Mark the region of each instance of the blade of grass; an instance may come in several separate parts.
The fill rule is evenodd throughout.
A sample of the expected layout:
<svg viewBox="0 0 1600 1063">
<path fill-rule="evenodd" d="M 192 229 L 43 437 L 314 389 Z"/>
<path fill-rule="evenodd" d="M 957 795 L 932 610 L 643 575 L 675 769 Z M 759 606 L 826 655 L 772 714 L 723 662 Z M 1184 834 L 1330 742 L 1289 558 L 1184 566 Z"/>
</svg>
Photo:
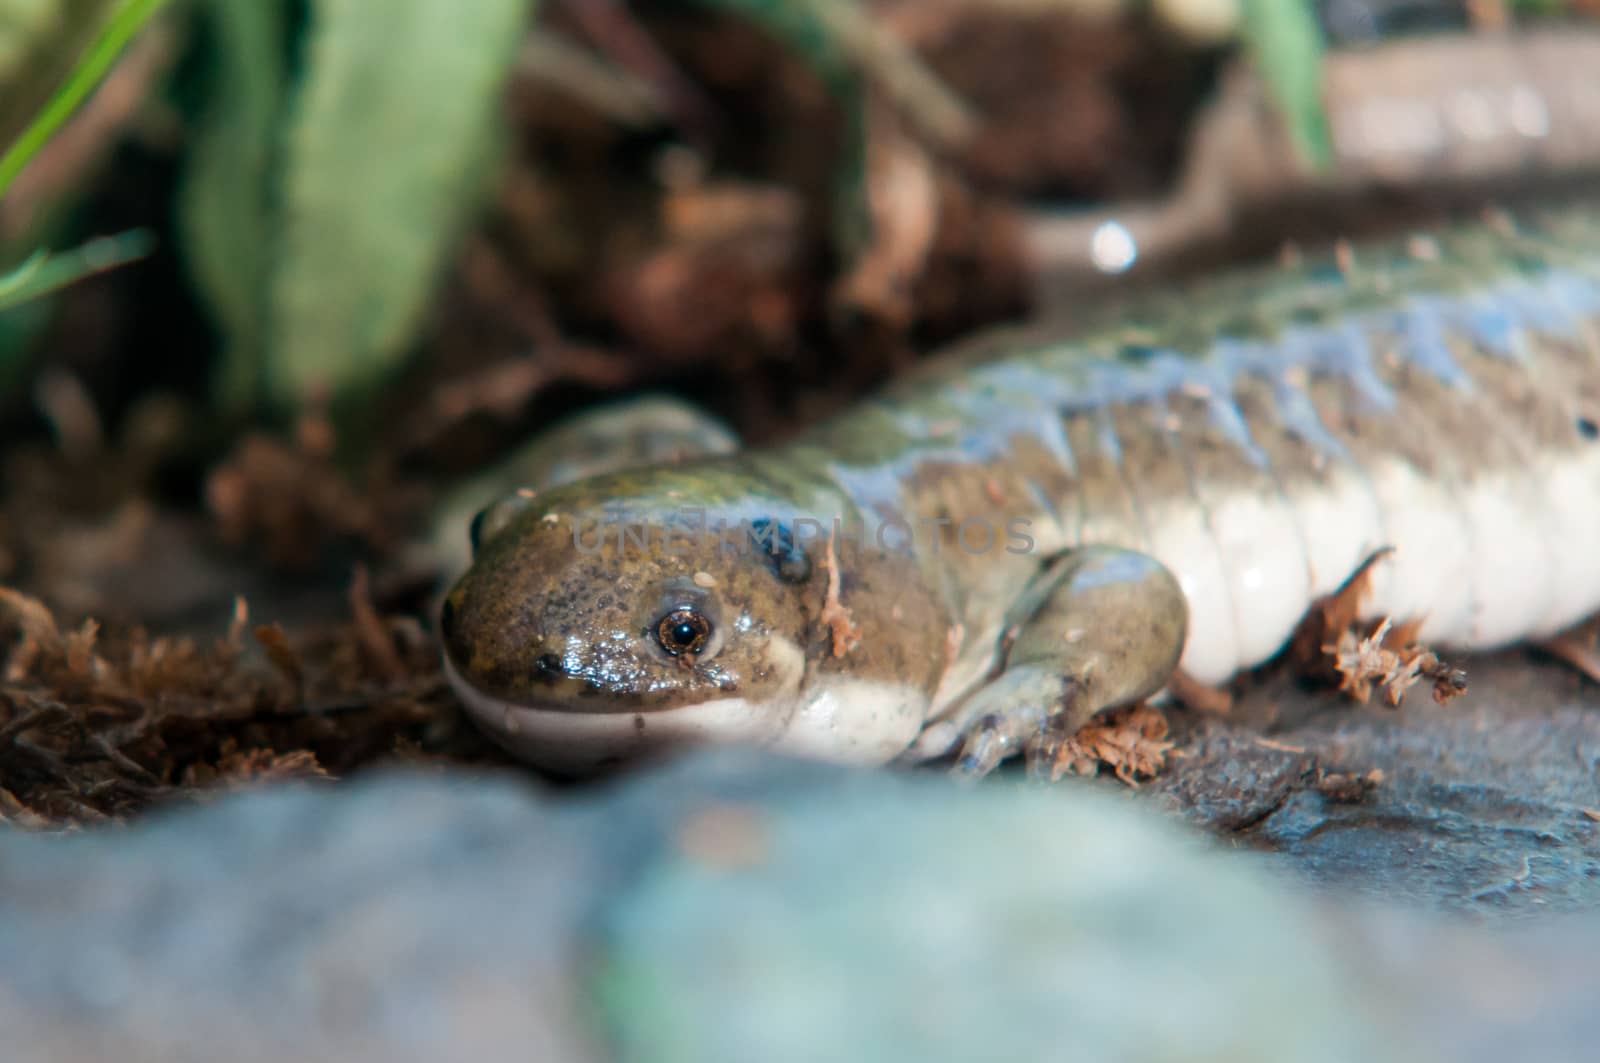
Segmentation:
<svg viewBox="0 0 1600 1063">
<path fill-rule="evenodd" d="M 155 241 L 147 230 L 134 230 L 92 240 L 70 251 L 53 255 L 40 251 L 0 277 L 0 398 L 7 396 L 25 381 L 42 353 L 27 342 L 44 323 L 47 304 L 39 298 L 93 275 L 149 255 Z"/>
<path fill-rule="evenodd" d="M 0 159 L 0 196 L 4 195 L 13 180 L 97 87 L 122 52 L 138 33 L 166 4 L 168 0 L 129 0 L 110 16 L 101 32 L 72 71 L 66 82 L 47 103 L 41 112 Z"/>
<path fill-rule="evenodd" d="M 0 147 L 9 146 L 34 119 L 98 33 L 107 13 L 122 0 L 0 0 Z"/>
<path fill-rule="evenodd" d="M 19 301 L 17 293 L 26 291 L 30 281 L 40 270 L 48 256 L 45 252 L 39 250 L 8 273 L 0 276 L 0 308 L 10 305 L 12 301 Z"/>
<path fill-rule="evenodd" d="M 112 269 L 149 255 L 154 245 L 153 236 L 146 230 L 131 230 L 123 233 L 94 239 L 70 251 L 54 254 L 39 251 L 7 273 L 0 276 L 0 312 L 58 290 L 94 274 Z"/>
</svg>

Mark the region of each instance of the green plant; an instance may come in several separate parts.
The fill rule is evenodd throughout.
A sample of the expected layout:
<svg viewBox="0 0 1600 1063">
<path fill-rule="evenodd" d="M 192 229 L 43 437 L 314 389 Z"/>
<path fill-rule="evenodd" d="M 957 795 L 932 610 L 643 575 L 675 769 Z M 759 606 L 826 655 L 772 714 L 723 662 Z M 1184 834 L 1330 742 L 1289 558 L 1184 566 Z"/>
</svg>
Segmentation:
<svg viewBox="0 0 1600 1063">
<path fill-rule="evenodd" d="M 4 60 L 5 102 L 0 107 L 0 197 L 99 85 L 126 47 L 162 8 L 167 0 L 130 0 L 115 6 L 103 0 L 60 0 L 59 4 L 39 4 L 29 0 L 12 0 L 0 13 L 0 57 Z M 12 311 L 86 277 L 147 255 L 152 241 L 147 233 L 136 231 L 92 240 L 74 249 L 54 254 L 35 249 L 23 262 L 0 274 L 0 312 Z M 9 342 L 0 343 L 0 390 L 15 379 L 14 362 L 27 345 L 22 341 L 30 329 L 6 332 Z"/>
<path fill-rule="evenodd" d="M 1322 62 L 1325 46 L 1312 0 L 1243 0 L 1243 17 L 1239 26 L 1243 42 L 1284 115 L 1296 143 L 1304 157 L 1316 167 L 1331 165 L 1332 153 L 1322 95 Z"/>
<path fill-rule="evenodd" d="M 166 4 L 168 0 L 128 0 L 112 12 L 98 35 L 72 69 L 66 81 L 52 96 L 44 108 L 0 158 L 0 197 L 4 194 L 19 173 L 92 93 L 120 55 L 139 32 Z"/>
<path fill-rule="evenodd" d="M 24 124 L 0 157 L 0 197 L 94 90 L 134 37 L 163 7 L 167 0 L 127 0 L 106 16 L 97 34 L 67 71 L 64 82 L 53 91 L 37 114 Z M 72 251 L 51 255 L 39 250 L 9 272 L 0 275 L 0 311 L 56 290 L 84 276 L 148 254 L 148 237 L 143 234 L 125 234 L 92 242 Z M 67 54 L 84 28 L 72 19 L 91 15 L 105 4 L 65 4 L 60 35 L 48 42 L 55 47 L 42 49 L 51 60 Z M 8 124 L 17 124 L 16 109 L 7 110 Z M 23 87 L 18 87 L 18 95 L 27 95 Z"/>
<path fill-rule="evenodd" d="M 227 340 L 219 393 L 232 404 L 296 405 L 316 393 L 357 401 L 389 376 L 408 351 L 445 255 L 483 190 L 487 164 L 497 150 L 497 104 L 537 0 L 311 0 L 301 48 L 302 69 L 290 79 L 285 48 L 287 9 L 281 0 L 206 0 L 201 9 L 217 47 L 209 89 L 181 194 L 183 244 L 193 274 Z"/>
<path fill-rule="evenodd" d="M 39 251 L 0 278 L 0 312 L 52 293 L 84 277 L 134 261 L 150 253 L 152 241 L 148 233 L 141 229 L 112 236 L 98 238 L 70 251 L 54 254 Z"/>
</svg>

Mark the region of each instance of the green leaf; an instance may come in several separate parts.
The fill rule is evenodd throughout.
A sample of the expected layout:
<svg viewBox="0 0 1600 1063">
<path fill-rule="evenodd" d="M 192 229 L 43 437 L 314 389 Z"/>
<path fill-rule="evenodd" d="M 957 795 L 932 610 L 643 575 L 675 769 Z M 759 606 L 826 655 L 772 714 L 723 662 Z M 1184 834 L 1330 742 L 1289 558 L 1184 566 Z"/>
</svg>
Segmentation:
<svg viewBox="0 0 1600 1063">
<path fill-rule="evenodd" d="M 47 257 L 46 252 L 37 252 L 10 272 L 0 276 L 0 308 L 5 307 L 10 300 L 23 301 L 17 294 L 27 290 L 32 280 L 40 271 Z"/>
<path fill-rule="evenodd" d="M 212 0 L 205 6 L 213 41 L 208 110 L 200 117 L 178 193 L 178 216 L 183 249 L 194 280 L 221 327 L 225 340 L 218 390 L 223 401 L 240 406 L 257 399 L 264 385 L 265 317 L 273 228 L 269 210 L 271 169 L 285 95 L 285 9 L 280 0 Z"/>
<path fill-rule="evenodd" d="M 1322 59 L 1325 48 L 1312 0 L 1244 0 L 1241 30 L 1245 43 L 1287 122 L 1292 135 L 1305 160 L 1320 170 L 1332 164 L 1332 153 L 1322 95 Z"/>
<path fill-rule="evenodd" d="M 44 323 L 47 305 L 41 298 L 82 279 L 148 255 L 155 242 L 146 230 L 134 230 L 116 235 L 92 240 L 73 250 L 53 255 L 39 252 L 0 276 L 0 397 L 7 395 L 24 380 L 34 360 L 28 353 L 36 348 L 29 342 Z"/>
<path fill-rule="evenodd" d="M 73 68 L 65 83 L 50 99 L 39 114 L 0 158 L 0 197 L 27 164 L 92 93 L 130 42 L 161 9 L 168 0 L 126 0 L 106 21 L 102 30 Z"/>
<path fill-rule="evenodd" d="M 153 237 L 146 230 L 133 230 L 121 234 L 94 239 L 71 251 L 54 254 L 38 252 L 5 274 L 0 274 L 0 312 L 49 294 L 91 275 L 111 269 L 146 256 L 153 247 Z"/>
<path fill-rule="evenodd" d="M 292 403 L 323 387 L 347 397 L 382 380 L 406 352 L 443 259 L 480 193 L 483 164 L 494 146 L 502 87 L 514 63 L 533 0 L 387 0 L 381 5 L 355 0 L 313 0 L 305 75 L 289 121 L 281 196 L 280 245 L 271 286 L 272 329 L 268 339 L 267 386 L 271 398 Z"/>
</svg>

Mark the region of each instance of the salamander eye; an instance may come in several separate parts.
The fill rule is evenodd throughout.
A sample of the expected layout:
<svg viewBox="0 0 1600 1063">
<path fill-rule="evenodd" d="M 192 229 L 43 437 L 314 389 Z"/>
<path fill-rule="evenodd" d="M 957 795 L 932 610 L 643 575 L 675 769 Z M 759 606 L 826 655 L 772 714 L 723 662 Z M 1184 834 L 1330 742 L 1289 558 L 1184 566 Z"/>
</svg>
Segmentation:
<svg viewBox="0 0 1600 1063">
<path fill-rule="evenodd" d="M 474 514 L 469 525 L 468 533 L 471 550 L 475 554 L 479 551 L 482 539 L 482 534 L 488 509 L 487 507 Z"/>
<path fill-rule="evenodd" d="M 699 653 L 709 641 L 712 631 L 712 624 L 704 615 L 692 608 L 681 607 L 666 613 L 656 624 L 656 635 L 658 642 L 667 653 L 676 656 Z"/>
</svg>

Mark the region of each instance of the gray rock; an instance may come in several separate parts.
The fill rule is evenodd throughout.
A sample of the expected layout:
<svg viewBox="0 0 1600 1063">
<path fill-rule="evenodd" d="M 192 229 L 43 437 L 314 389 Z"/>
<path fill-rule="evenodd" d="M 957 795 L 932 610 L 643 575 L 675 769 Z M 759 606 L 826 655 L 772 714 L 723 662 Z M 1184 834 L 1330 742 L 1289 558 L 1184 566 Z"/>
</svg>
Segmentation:
<svg viewBox="0 0 1600 1063">
<path fill-rule="evenodd" d="M 809 1060 L 832 1056 L 841 1046 L 860 1059 L 1311 1060 L 1383 1059 L 1384 1035 L 1364 1019 L 1359 990 L 1332 960 L 1309 908 L 1276 881 L 1124 801 L 1075 786 L 1040 788 L 1000 783 L 964 790 L 935 778 L 904 780 L 849 778 L 793 798 L 707 806 L 685 822 L 689 838 L 606 911 L 601 996 L 623 1060 Z M 643 797 L 671 801 L 694 783 L 695 763 L 644 785 Z"/>
<path fill-rule="evenodd" d="M 7 1060 L 291 1060 L 596 1059 L 577 1014 L 578 925 L 589 905 L 593 860 L 584 841 L 521 785 L 508 781 L 414 777 L 317 790 L 296 787 L 231 796 L 210 806 L 157 817 L 128 830 L 58 838 L 0 834 L 0 1029 L 6 1030 Z"/>
<path fill-rule="evenodd" d="M 1564 668 L 1516 655 L 1470 660 L 1471 686 L 1468 695 L 1441 707 L 1416 690 L 1401 711 L 1358 707 L 1322 694 L 1309 696 L 1282 682 L 1252 691 L 1236 722 L 1206 722 L 1187 738 L 1171 773 L 1147 789 L 1159 803 L 1227 836 L 1276 853 L 1279 862 L 1342 897 L 1355 893 L 1378 900 L 1489 914 L 1592 909 L 1600 905 L 1600 825 L 1590 813 L 1600 810 L 1600 688 Z M 1362 775 L 1377 769 L 1383 781 L 1356 800 L 1332 798 L 1316 788 L 1319 771 Z"/>
<path fill-rule="evenodd" d="M 58 837 L 0 833 L 0 1020 L 7 1063 L 53 1060 L 210 1061 L 637 1060 L 1073 1058 L 1103 1060 L 1575 1059 L 1600 1036 L 1589 1002 L 1600 995 L 1600 924 L 1590 920 L 1518 937 L 1406 915 L 1329 909 L 1256 853 L 1233 851 L 1129 798 L 1082 782 L 1046 789 L 1004 781 L 968 788 L 936 776 L 852 771 L 729 752 L 692 757 L 606 788 L 550 797 L 513 778 L 405 774 L 228 796 L 117 830 Z"/>
<path fill-rule="evenodd" d="M 1430 918 L 1406 910 L 1363 908 L 1332 913 L 1341 955 L 1359 972 L 1367 996 L 1391 1027 L 1409 1032 L 1412 1042 L 1427 1047 L 1418 1057 L 1471 1063 L 1593 1061 L 1600 1038 L 1600 1016 L 1594 1007 L 1600 993 L 1594 958 L 1600 947 L 1600 919 L 1592 914 L 1514 920 L 1487 926 L 1476 920 Z"/>
</svg>

